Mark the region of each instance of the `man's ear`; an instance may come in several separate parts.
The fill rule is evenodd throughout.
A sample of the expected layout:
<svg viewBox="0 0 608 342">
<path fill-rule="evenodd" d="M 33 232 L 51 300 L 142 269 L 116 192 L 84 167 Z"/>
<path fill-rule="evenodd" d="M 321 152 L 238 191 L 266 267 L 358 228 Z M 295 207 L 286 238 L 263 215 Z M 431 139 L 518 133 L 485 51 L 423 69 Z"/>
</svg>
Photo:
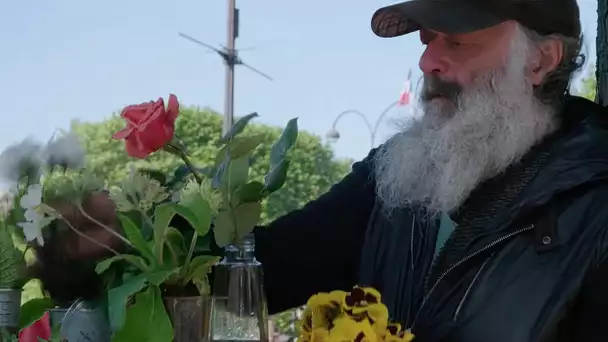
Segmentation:
<svg viewBox="0 0 608 342">
<path fill-rule="evenodd" d="M 548 74 L 557 69 L 563 58 L 564 52 L 563 42 L 557 39 L 551 38 L 537 44 L 538 49 L 536 54 L 534 54 L 534 59 L 531 72 L 531 80 L 534 86 L 540 85 Z"/>
</svg>

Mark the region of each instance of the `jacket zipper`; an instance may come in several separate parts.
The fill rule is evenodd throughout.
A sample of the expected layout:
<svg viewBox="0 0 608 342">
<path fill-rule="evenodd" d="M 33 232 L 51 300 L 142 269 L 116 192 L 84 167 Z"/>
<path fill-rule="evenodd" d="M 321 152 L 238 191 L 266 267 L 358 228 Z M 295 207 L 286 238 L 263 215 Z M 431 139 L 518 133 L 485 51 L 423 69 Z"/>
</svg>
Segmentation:
<svg viewBox="0 0 608 342">
<path fill-rule="evenodd" d="M 480 249 L 467 255 L 451 266 L 439 276 L 437 280 L 424 297 L 415 317 L 412 323 L 411 329 L 413 329 L 417 321 L 422 310 L 427 303 L 431 296 L 443 279 L 455 269 L 467 261 L 474 257 L 503 242 L 504 241 L 524 232 L 532 230 L 535 226 L 533 224 L 526 227 L 513 232 L 503 236 L 501 238 L 497 239 Z"/>
<path fill-rule="evenodd" d="M 460 312 L 470 292 L 480 275 L 494 255 L 495 254 L 494 252 L 491 256 L 486 259 L 479 269 L 469 285 L 455 311 L 453 317 L 453 322 L 456 322 Z"/>
</svg>

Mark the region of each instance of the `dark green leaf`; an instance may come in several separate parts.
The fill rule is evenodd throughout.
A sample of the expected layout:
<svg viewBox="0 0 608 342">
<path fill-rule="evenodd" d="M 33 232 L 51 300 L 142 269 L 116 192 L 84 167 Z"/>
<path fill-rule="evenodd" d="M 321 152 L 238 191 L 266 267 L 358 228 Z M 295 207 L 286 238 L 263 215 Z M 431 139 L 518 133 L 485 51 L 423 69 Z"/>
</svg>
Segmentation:
<svg viewBox="0 0 608 342">
<path fill-rule="evenodd" d="M 165 244 L 169 253 L 168 252 L 168 257 L 170 257 L 171 265 L 176 266 L 183 264 L 187 252 L 186 251 L 185 241 L 183 236 L 180 231 L 170 226 L 166 232 L 165 240 Z"/>
<path fill-rule="evenodd" d="M 252 113 L 250 114 L 245 116 L 238 120 L 233 126 L 218 142 L 218 144 L 225 144 L 227 143 L 236 136 L 243 131 L 249 122 L 250 121 L 255 118 L 259 116 L 258 115 L 257 113 Z"/>
<path fill-rule="evenodd" d="M 129 240 L 135 249 L 141 253 L 143 257 L 149 261 L 149 263 L 153 265 L 156 261 L 152 252 L 149 248 L 147 242 L 143 237 L 142 233 L 139 228 L 128 216 L 124 214 L 119 212 L 117 216 L 120 221 L 127 240 Z"/>
<path fill-rule="evenodd" d="M 152 285 L 159 286 L 163 283 L 171 276 L 179 271 L 179 269 L 175 268 L 176 269 L 171 269 L 161 270 L 150 272 L 145 273 L 145 275 L 148 280 Z"/>
<path fill-rule="evenodd" d="M 283 159 L 280 163 L 273 167 L 264 178 L 264 187 L 268 193 L 272 193 L 280 189 L 286 182 L 288 169 L 290 164 L 289 160 Z"/>
<path fill-rule="evenodd" d="M 239 187 L 235 192 L 235 195 L 239 203 L 254 202 L 260 201 L 264 196 L 264 185 L 257 181 L 252 181 Z"/>
<path fill-rule="evenodd" d="M 37 298 L 28 301 L 21 306 L 19 321 L 19 328 L 20 330 L 30 326 L 37 321 L 50 309 L 54 308 L 56 305 L 52 299 L 46 298 Z"/>
<path fill-rule="evenodd" d="M 287 152 L 294 146 L 297 139 L 298 133 L 298 129 L 297 118 L 292 118 L 288 123 L 282 133 L 280 137 L 271 148 L 270 157 L 270 162 L 271 168 L 273 168 L 280 163 L 285 159 Z"/>
<path fill-rule="evenodd" d="M 212 210 L 210 205 L 208 201 L 203 198 L 201 194 L 197 192 L 197 193 L 191 195 L 182 199 L 179 204 L 185 208 L 189 209 L 196 217 L 196 225 L 192 227 L 198 232 L 199 236 L 204 236 L 209 232 L 211 224 L 212 218 Z"/>
<path fill-rule="evenodd" d="M 249 154 L 263 142 L 265 138 L 265 134 L 257 134 L 252 136 L 240 137 L 236 137 L 219 151 L 216 156 L 215 163 L 216 167 L 220 165 L 224 160 L 227 153 L 231 159 L 236 159 L 241 157 L 247 154 Z"/>
<path fill-rule="evenodd" d="M 249 174 L 249 155 L 246 155 L 236 159 L 231 159 L 227 172 L 222 181 L 222 185 L 221 190 L 226 193 L 233 191 L 239 187 L 247 183 L 247 181 Z"/>
<path fill-rule="evenodd" d="M 103 260 L 97 264 L 95 270 L 97 274 L 101 274 L 108 270 L 111 266 L 113 264 L 118 261 L 126 261 L 135 266 L 141 270 L 146 270 L 147 266 L 144 260 L 140 257 L 133 255 L 125 254 L 120 255 L 116 255 L 109 258 Z"/>
<path fill-rule="evenodd" d="M 118 331 L 124 326 L 125 322 L 126 308 L 128 300 L 136 293 L 142 290 L 148 283 L 148 279 L 145 274 L 139 274 L 128 279 L 119 287 L 113 288 L 108 291 L 108 314 L 112 331 Z"/>
<path fill-rule="evenodd" d="M 160 289 L 156 286 L 149 286 L 147 290 L 136 295 L 134 304 L 129 307 L 126 314 L 126 322 L 120 330 L 117 330 L 112 339 L 113 342 L 133 342 L 137 341 L 156 342 L 169 342 L 173 340 L 173 327 L 163 302 Z"/>
<path fill-rule="evenodd" d="M 223 247 L 229 244 L 238 243 L 241 239 L 250 234 L 255 226 L 259 222 L 261 213 L 261 204 L 258 202 L 252 202 L 248 203 L 244 203 L 232 210 L 221 211 L 215 219 L 214 231 L 216 242 L 219 247 Z"/>
</svg>

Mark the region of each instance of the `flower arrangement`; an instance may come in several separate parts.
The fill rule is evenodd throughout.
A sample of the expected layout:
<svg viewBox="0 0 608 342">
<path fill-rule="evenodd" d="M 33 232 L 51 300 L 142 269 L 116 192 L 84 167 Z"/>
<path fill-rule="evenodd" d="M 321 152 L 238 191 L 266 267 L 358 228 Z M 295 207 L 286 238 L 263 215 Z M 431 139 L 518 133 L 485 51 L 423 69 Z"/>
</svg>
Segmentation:
<svg viewBox="0 0 608 342">
<path fill-rule="evenodd" d="M 96 272 L 106 278 L 108 314 L 114 341 L 141 341 L 145 340 L 172 341 L 175 335 L 174 324 L 175 319 L 161 303 L 168 297 L 203 297 L 211 294 L 208 274 L 224 254 L 211 245 L 212 238 L 219 247 L 239 243 L 248 236 L 259 221 L 262 210 L 261 202 L 285 183 L 289 161 L 288 153 L 295 143 L 297 136 L 297 119 L 290 120 L 281 136 L 271 148 L 269 171 L 262 181 L 248 179 L 252 153 L 266 138 L 260 135 L 241 136 L 247 124 L 258 115 L 254 113 L 241 118 L 218 142 L 219 151 L 210 177 L 191 161 L 185 147 L 175 135 L 175 125 L 179 115 L 179 103 L 175 95 L 169 95 L 166 107 L 163 99 L 125 107 L 121 114 L 127 125 L 112 137 L 124 141 L 127 154 L 140 160 L 158 152 L 172 153 L 184 163 L 169 175 L 149 170 L 133 171 L 122 184 L 110 188 L 109 197 L 115 206 L 122 233 L 108 227 L 101 227 L 120 240 L 123 251 L 107 243 L 101 246 L 111 256 L 97 263 Z"/>
<path fill-rule="evenodd" d="M 387 307 L 381 301 L 381 295 L 377 290 L 367 287 L 356 287 L 350 291 L 335 291 L 328 293 L 320 293 L 311 297 L 308 301 L 301 319 L 297 325 L 300 332 L 300 340 L 304 342 L 330 342 L 363 341 L 374 342 L 378 341 L 411 342 L 415 336 L 408 330 L 403 329 L 399 324 L 391 324 L 388 320 L 389 316 Z"/>
</svg>

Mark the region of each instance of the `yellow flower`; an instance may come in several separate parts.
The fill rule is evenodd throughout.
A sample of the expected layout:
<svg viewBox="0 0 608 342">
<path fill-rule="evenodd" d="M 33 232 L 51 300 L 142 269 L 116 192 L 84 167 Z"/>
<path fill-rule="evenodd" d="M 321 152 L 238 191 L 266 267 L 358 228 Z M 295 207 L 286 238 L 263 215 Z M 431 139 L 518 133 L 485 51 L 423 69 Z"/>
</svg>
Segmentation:
<svg viewBox="0 0 608 342">
<path fill-rule="evenodd" d="M 328 328 L 333 321 L 343 313 L 341 306 L 342 301 L 347 292 L 341 291 L 334 291 L 330 293 L 320 293 L 311 297 L 308 302 L 306 309 L 311 318 L 310 322 L 310 326 L 312 329 L 317 328 Z"/>
<path fill-rule="evenodd" d="M 381 303 L 381 296 L 379 292 L 372 288 L 356 287 L 344 297 L 342 305 L 346 313 L 358 321 L 365 320 L 369 321 L 377 334 L 381 335 L 387 330 L 389 314 L 385 305 Z"/>
<path fill-rule="evenodd" d="M 326 329 L 316 328 L 318 329 L 313 329 L 310 336 L 310 342 L 328 342 L 330 341 L 329 334 L 330 334 L 328 330 Z"/>
<path fill-rule="evenodd" d="M 334 325 L 329 333 L 329 342 L 380 342 L 378 337 L 372 328 L 369 322 L 363 321 L 357 321 L 347 316 L 343 316 L 334 320 Z"/>
<path fill-rule="evenodd" d="M 411 342 L 414 338 L 414 336 L 409 329 L 402 330 L 401 324 L 395 323 L 393 324 L 389 324 L 385 338 L 385 341 L 389 342 Z"/>
<path fill-rule="evenodd" d="M 342 304 L 344 308 L 348 310 L 357 307 L 364 307 L 373 304 L 381 303 L 381 296 L 379 292 L 375 289 L 370 287 L 360 287 L 356 286 L 346 295 Z"/>
</svg>

